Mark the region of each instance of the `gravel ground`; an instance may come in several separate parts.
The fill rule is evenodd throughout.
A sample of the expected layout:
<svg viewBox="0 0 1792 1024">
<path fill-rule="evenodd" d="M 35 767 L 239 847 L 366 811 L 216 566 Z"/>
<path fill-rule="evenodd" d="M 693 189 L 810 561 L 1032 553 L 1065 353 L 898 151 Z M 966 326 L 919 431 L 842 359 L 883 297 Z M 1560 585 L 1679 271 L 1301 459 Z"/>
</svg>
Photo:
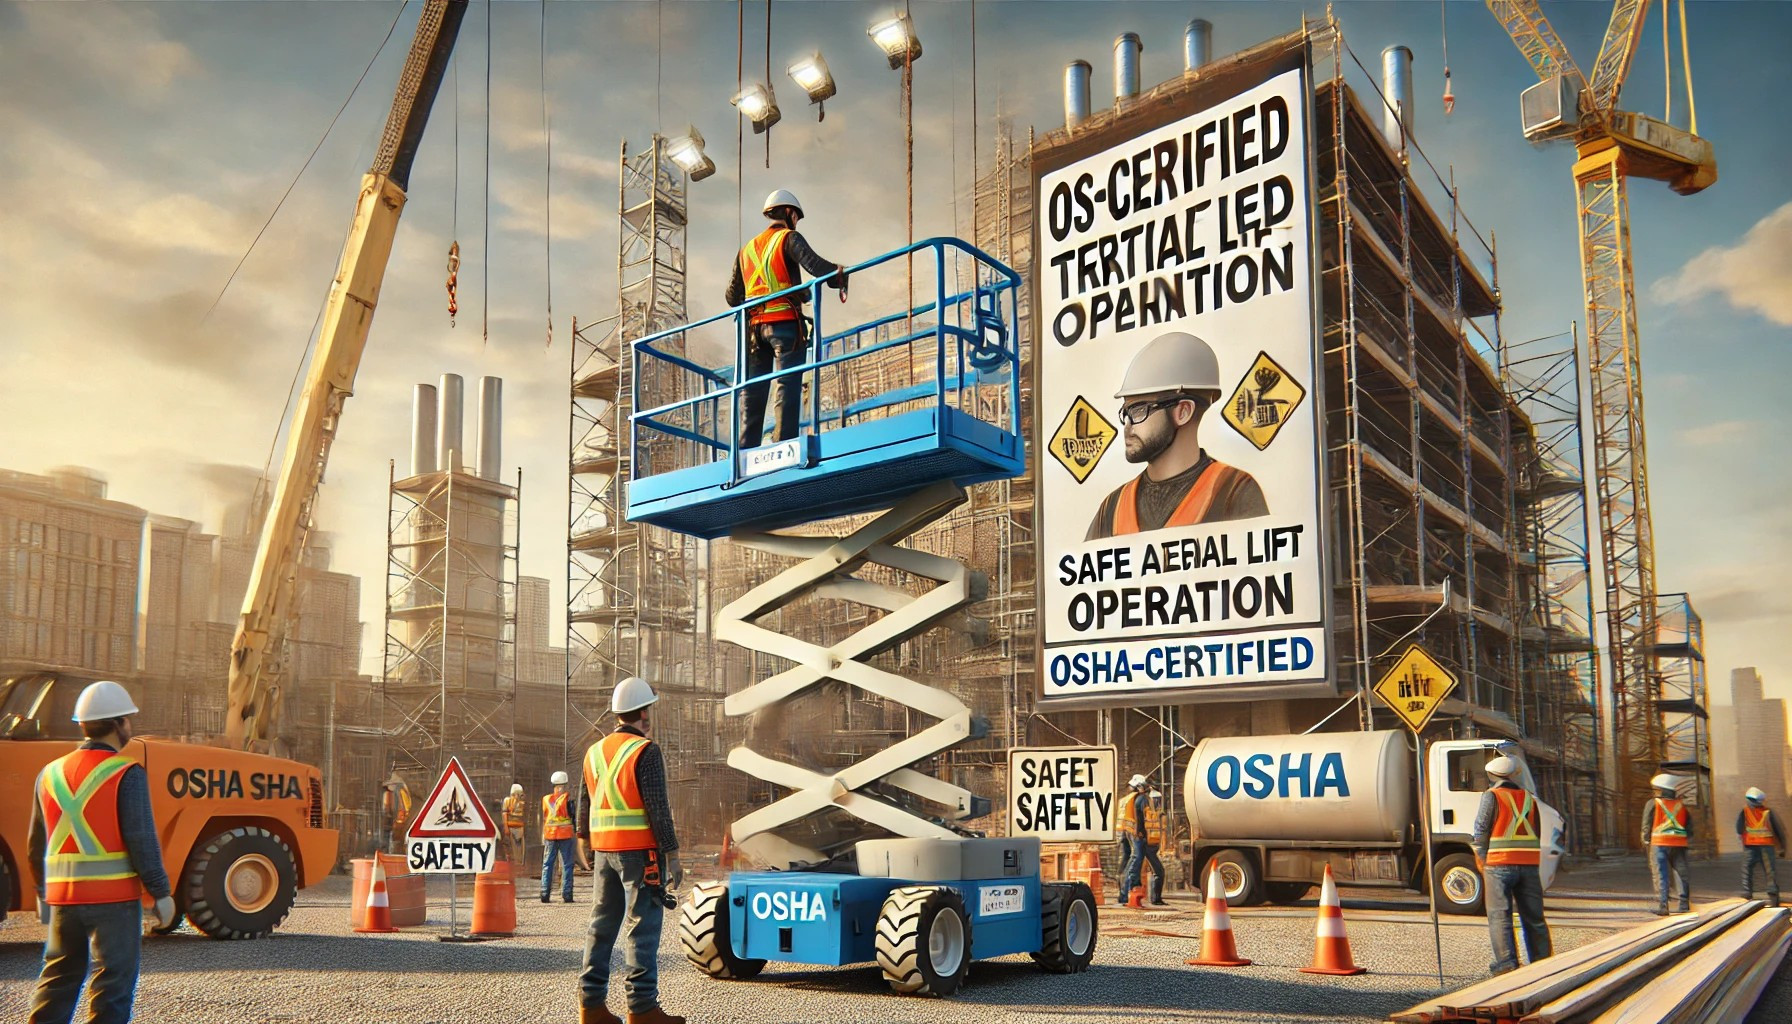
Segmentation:
<svg viewBox="0 0 1792 1024">
<path fill-rule="evenodd" d="M 1181 962 L 1197 949 L 1200 904 L 1173 896 L 1170 911 L 1146 912 L 1104 907 L 1097 961 L 1086 975 L 1044 975 L 1024 956 L 977 962 L 960 994 L 946 1001 L 891 996 L 876 968 L 781 968 L 774 963 L 753 983 L 722 983 L 704 977 L 682 959 L 669 918 L 661 949 L 661 1002 L 697 1024 L 803 1024 L 838 1021 L 923 1022 L 1194 1021 L 1378 1021 L 1437 992 L 1433 936 L 1420 899 L 1373 890 L 1345 890 L 1346 917 L 1354 958 L 1371 973 L 1348 978 L 1298 974 L 1313 956 L 1313 904 L 1234 910 L 1239 951 L 1256 965 L 1238 969 L 1190 968 Z M 287 1021 L 473 1024 L 573 1020 L 584 928 L 591 909 L 587 879 L 579 879 L 578 904 L 519 902 L 519 935 L 478 945 L 437 942 L 447 930 L 447 886 L 432 886 L 430 924 L 392 936 L 355 936 L 347 928 L 348 879 L 339 877 L 305 893 L 281 932 L 267 941 L 221 944 L 190 933 L 146 940 L 137 1020 L 228 1024 Z M 1648 919 L 1647 869 L 1637 860 L 1602 862 L 1565 877 L 1548 897 L 1552 934 L 1558 952 Z M 43 931 L 34 919 L 15 916 L 0 926 L 0 1021 L 20 1020 L 38 967 Z M 1441 931 L 1446 987 L 1453 989 L 1484 977 L 1490 952 L 1481 920 L 1444 918 Z M 1764 994 L 1748 1024 L 1792 1021 L 1791 962 Z M 1695 899 L 1728 895 L 1735 876 L 1735 857 L 1695 867 Z M 612 990 L 611 1006 L 622 1009 L 621 991 Z"/>
</svg>

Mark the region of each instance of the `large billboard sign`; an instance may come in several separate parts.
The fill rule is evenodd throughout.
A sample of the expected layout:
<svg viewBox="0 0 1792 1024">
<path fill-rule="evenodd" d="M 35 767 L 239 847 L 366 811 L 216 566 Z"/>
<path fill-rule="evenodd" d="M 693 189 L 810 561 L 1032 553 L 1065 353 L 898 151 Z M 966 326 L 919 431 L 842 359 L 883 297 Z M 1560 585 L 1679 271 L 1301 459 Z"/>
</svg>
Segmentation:
<svg viewBox="0 0 1792 1024">
<path fill-rule="evenodd" d="M 1132 704 L 1313 695 L 1332 692 L 1318 315 L 1308 130 L 1308 75 L 1304 53 L 1244 78 L 1235 73 L 1100 130 L 1055 146 L 1035 156 L 1037 486 L 1042 701 L 1051 703 Z"/>
</svg>

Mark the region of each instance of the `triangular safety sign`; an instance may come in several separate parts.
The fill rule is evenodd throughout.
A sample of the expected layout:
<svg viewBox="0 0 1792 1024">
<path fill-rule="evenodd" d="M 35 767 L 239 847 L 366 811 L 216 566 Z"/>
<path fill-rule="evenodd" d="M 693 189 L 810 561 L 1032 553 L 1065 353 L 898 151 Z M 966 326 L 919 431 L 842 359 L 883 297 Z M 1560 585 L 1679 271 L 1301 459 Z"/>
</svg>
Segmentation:
<svg viewBox="0 0 1792 1024">
<path fill-rule="evenodd" d="M 407 837 L 412 839 L 443 838 L 476 839 L 497 837 L 497 826 L 484 807 L 456 758 L 451 758 L 447 767 L 407 831 Z"/>
</svg>

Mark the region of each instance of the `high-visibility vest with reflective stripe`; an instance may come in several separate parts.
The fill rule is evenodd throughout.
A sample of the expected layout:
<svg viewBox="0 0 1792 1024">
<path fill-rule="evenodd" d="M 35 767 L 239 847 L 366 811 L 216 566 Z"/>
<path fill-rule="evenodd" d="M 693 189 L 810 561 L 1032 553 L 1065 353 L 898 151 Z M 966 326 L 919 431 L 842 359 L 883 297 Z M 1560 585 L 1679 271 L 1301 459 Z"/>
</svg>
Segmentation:
<svg viewBox="0 0 1792 1024">
<path fill-rule="evenodd" d="M 1188 492 L 1164 524 L 1164 528 L 1196 525 L 1202 523 L 1214 508 L 1229 503 L 1238 486 L 1249 477 L 1232 466 L 1213 461 L 1199 474 Z M 1112 535 L 1119 536 L 1142 532 L 1138 515 L 1138 492 L 1141 478 L 1135 477 L 1123 486 L 1116 506 Z"/>
<path fill-rule="evenodd" d="M 657 844 L 646 815 L 636 773 L 639 758 L 649 742 L 645 737 L 618 730 L 588 748 L 585 761 L 585 782 L 591 797 L 590 827 L 594 849 L 602 851 L 621 851 L 655 849 Z"/>
<path fill-rule="evenodd" d="M 571 839 L 574 835 L 572 818 L 569 804 L 570 794 L 563 792 L 547 794 L 543 799 L 543 840 Z"/>
<path fill-rule="evenodd" d="M 1683 803 L 1677 799 L 1654 798 L 1654 818 L 1651 836 L 1651 846 L 1686 847 L 1689 842 L 1688 813 Z"/>
<path fill-rule="evenodd" d="M 1134 791 L 1129 791 L 1120 798 L 1117 815 L 1118 834 L 1123 837 L 1133 837 L 1137 835 L 1136 814 L 1135 807 L 1138 794 Z"/>
<path fill-rule="evenodd" d="M 747 242 L 740 252 L 739 257 L 746 296 L 749 300 L 781 291 L 796 283 L 789 269 L 783 250 L 784 240 L 791 230 L 778 226 L 771 226 Z M 749 322 L 753 324 L 798 320 L 797 304 L 790 295 L 753 308 L 749 314 Z"/>
<path fill-rule="evenodd" d="M 1743 841 L 1746 846 L 1773 846 L 1778 844 L 1769 818 L 1770 810 L 1764 807 L 1758 808 L 1744 807 L 1743 812 L 1744 820 Z"/>
<path fill-rule="evenodd" d="M 525 825 L 524 797 L 513 795 L 505 798 L 503 805 L 503 814 L 505 826 L 511 829 L 522 829 Z"/>
<path fill-rule="evenodd" d="M 1163 841 L 1163 815 L 1161 809 L 1147 800 L 1144 809 L 1144 840 L 1147 845 L 1161 846 Z"/>
<path fill-rule="evenodd" d="M 1536 865 L 1540 863 L 1540 813 L 1534 798 L 1529 792 L 1507 787 L 1497 787 L 1491 790 L 1496 800 L 1496 813 L 1490 837 L 1486 863 L 1493 865 Z"/>
<path fill-rule="evenodd" d="M 40 777 L 40 798 L 48 839 L 45 863 L 45 902 L 52 905 L 98 904 L 136 901 L 141 895 L 141 884 L 124 844 L 118 810 L 118 789 L 124 771 L 137 763 L 130 758 L 105 749 L 79 749 L 46 766 Z"/>
</svg>

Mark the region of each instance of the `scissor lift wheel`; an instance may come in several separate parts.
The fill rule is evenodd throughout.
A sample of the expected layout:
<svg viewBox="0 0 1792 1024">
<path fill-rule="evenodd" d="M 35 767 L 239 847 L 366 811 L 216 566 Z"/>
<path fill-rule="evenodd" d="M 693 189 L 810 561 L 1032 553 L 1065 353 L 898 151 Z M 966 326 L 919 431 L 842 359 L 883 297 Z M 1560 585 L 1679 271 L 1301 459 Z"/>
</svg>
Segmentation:
<svg viewBox="0 0 1792 1024">
<path fill-rule="evenodd" d="M 913 886 L 896 889 L 886 899 L 877 925 L 876 959 L 892 989 L 897 993 L 942 997 L 954 994 L 964 981 L 970 961 L 971 927 L 962 897 L 955 888 L 940 886 Z"/>
<path fill-rule="evenodd" d="M 722 883 L 706 883 L 695 886 L 680 905 L 679 938 L 687 959 L 711 977 L 724 980 L 749 980 L 758 975 L 766 964 L 766 960 L 741 958 L 734 953 L 730 939 L 730 903 L 727 884 Z"/>
<path fill-rule="evenodd" d="M 1098 935 L 1098 916 L 1092 891 L 1084 882 L 1047 884 L 1042 886 L 1041 912 L 1042 940 L 1040 950 L 1031 954 L 1032 959 L 1050 973 L 1080 973 L 1087 970 L 1094 957 Z"/>
</svg>

